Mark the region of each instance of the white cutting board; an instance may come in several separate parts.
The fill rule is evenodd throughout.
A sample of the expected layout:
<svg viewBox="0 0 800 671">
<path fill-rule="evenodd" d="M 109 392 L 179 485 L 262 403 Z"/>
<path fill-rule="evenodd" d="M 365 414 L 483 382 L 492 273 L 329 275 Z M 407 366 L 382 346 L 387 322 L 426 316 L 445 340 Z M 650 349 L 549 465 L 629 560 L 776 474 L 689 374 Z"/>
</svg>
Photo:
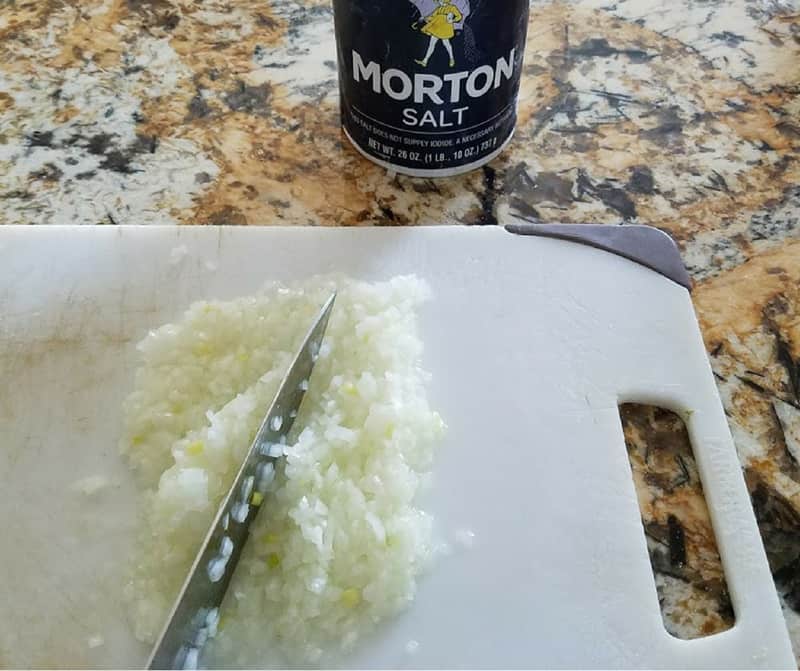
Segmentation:
<svg viewBox="0 0 800 671">
<path fill-rule="evenodd" d="M 121 577 L 130 546 L 138 498 L 128 471 L 116 452 L 122 401 L 132 386 L 136 342 L 151 328 L 174 319 L 196 298 L 231 298 L 256 291 L 264 281 L 334 271 L 372 280 L 412 272 L 427 279 L 435 292 L 421 319 L 433 403 L 450 427 L 438 459 L 429 504 L 444 535 L 466 528 L 475 531 L 475 546 L 446 559 L 423 581 L 414 607 L 389 624 L 346 665 L 374 667 L 794 667 L 794 660 L 742 477 L 687 291 L 659 274 L 610 253 L 564 241 L 518 236 L 499 229 L 62 228 L 0 229 L 0 479 L 2 547 L 0 579 L 0 665 L 135 667 L 144 663 L 148 651 L 130 637 L 120 599 Z M 726 633 L 693 641 L 674 640 L 663 628 L 617 407 L 622 400 L 654 403 L 689 413 L 689 426 L 738 620 Z M 117 486 L 91 500 L 68 490 L 75 479 L 99 473 L 114 478 Z M 106 644 L 89 649 L 86 638 L 99 633 Z M 413 658 L 404 649 L 412 638 L 420 643 Z"/>
</svg>

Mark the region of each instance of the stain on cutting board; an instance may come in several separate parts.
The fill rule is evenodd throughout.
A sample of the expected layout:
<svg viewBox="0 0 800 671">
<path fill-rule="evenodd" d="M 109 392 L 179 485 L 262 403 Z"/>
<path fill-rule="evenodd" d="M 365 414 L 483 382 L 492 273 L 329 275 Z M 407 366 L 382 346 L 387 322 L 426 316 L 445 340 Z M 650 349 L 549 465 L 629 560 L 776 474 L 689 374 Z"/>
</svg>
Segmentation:
<svg viewBox="0 0 800 671">
<path fill-rule="evenodd" d="M 0 574 L 0 602 L 7 604 L 0 614 L 0 666 L 31 668 L 91 668 L 135 666 L 144 660 L 145 651 L 132 641 L 121 603 L 138 502 L 128 471 L 117 452 L 121 398 L 129 375 L 129 361 L 135 329 L 126 334 L 127 325 L 117 311 L 54 289 L 50 305 L 29 313 L 18 310 L 19 300 L 10 291 L 0 298 L 0 311 L 4 316 L 0 350 L 0 376 L 5 384 L 0 399 L 0 423 L 3 427 L 0 455 L 0 490 L 16 504 L 0 508 L 0 528 L 4 529 L 4 559 Z M 96 474 L 108 479 L 109 487 L 90 496 L 74 491 L 74 482 Z M 90 649 L 88 639 L 99 634 L 106 644 Z"/>
</svg>

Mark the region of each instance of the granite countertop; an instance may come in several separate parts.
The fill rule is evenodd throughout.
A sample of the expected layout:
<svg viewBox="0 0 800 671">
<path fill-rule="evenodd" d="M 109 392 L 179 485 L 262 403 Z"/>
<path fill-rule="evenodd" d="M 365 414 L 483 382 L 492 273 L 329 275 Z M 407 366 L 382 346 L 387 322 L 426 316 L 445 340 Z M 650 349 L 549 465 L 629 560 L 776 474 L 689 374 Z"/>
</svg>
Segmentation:
<svg viewBox="0 0 800 671">
<path fill-rule="evenodd" d="M 433 181 L 397 177 L 363 160 L 344 142 L 339 130 L 332 14 L 327 0 L 19 0 L 0 0 L 0 224 L 296 224 L 329 225 L 505 224 L 515 218 L 546 222 L 644 223 L 660 227 L 677 239 L 695 283 L 694 300 L 796 650 L 800 651 L 800 125 L 800 7 L 795 0 L 581 0 L 573 3 L 533 1 L 517 135 L 510 149 L 490 165 L 461 178 Z M 733 615 L 685 428 L 674 415 L 649 408 L 625 406 L 623 418 L 666 626 L 679 637 L 695 637 L 731 627 Z"/>
</svg>

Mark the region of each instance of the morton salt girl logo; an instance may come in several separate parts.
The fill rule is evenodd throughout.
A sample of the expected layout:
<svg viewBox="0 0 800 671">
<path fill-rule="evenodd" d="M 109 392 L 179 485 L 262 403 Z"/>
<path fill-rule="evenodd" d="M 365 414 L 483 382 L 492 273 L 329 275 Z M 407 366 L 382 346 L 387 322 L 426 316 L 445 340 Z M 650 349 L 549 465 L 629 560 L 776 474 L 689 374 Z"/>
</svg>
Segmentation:
<svg viewBox="0 0 800 671">
<path fill-rule="evenodd" d="M 469 0 L 410 0 L 420 13 L 421 18 L 412 25 L 413 29 L 417 30 L 430 37 L 425 56 L 414 61 L 423 67 L 427 67 L 436 50 L 438 44 L 441 43 L 449 56 L 449 66 L 453 68 L 456 64 L 452 41 L 457 32 L 463 29 L 465 21 L 470 13 Z"/>
</svg>

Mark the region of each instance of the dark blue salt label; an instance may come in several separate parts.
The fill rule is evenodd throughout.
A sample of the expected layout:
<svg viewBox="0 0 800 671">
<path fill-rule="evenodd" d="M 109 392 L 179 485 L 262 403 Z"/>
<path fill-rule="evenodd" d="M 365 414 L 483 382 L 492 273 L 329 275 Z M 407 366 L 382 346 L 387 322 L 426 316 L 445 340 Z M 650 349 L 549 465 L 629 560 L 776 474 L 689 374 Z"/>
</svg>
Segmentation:
<svg viewBox="0 0 800 671">
<path fill-rule="evenodd" d="M 340 83 L 342 121 L 345 132 L 360 151 L 374 160 L 408 174 L 443 176 L 475 168 L 495 156 L 511 137 L 516 123 L 516 110 L 528 20 L 528 0 L 334 0 Z"/>
</svg>

